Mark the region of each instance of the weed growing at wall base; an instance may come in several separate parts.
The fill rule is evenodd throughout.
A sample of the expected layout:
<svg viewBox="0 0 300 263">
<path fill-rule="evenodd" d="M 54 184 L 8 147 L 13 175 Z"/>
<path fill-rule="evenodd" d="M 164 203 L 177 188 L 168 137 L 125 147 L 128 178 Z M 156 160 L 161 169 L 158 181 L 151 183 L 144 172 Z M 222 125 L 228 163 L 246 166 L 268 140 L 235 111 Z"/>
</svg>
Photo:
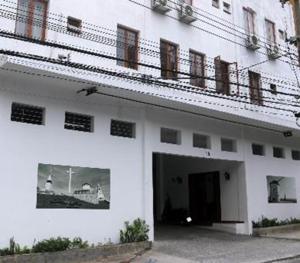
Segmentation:
<svg viewBox="0 0 300 263">
<path fill-rule="evenodd" d="M 267 227 L 280 226 L 294 224 L 300 224 L 300 219 L 294 218 L 292 218 L 284 220 L 279 220 L 276 218 L 272 218 L 270 219 L 263 216 L 262 217 L 260 220 L 256 221 L 252 221 L 253 228 L 260 228 Z"/>
<path fill-rule="evenodd" d="M 128 223 L 130 222 L 125 222 L 125 228 L 124 230 L 120 230 L 120 239 L 121 243 L 128 243 L 137 242 L 148 241 L 149 237 L 148 234 L 149 230 L 149 226 L 147 225 L 145 221 L 139 218 L 135 220 L 134 220 L 132 224 Z"/>
<path fill-rule="evenodd" d="M 83 241 L 81 238 L 77 237 L 72 240 L 68 238 L 56 237 L 58 238 L 52 238 L 43 240 L 37 243 L 30 249 L 26 246 L 22 247 L 17 243 L 15 242 L 14 238 L 11 238 L 9 243 L 9 247 L 4 248 L 0 250 L 0 256 L 5 256 L 18 255 L 23 254 L 36 253 L 55 252 L 68 250 L 73 249 L 85 249 L 90 247 L 90 246 L 87 241 Z"/>
</svg>

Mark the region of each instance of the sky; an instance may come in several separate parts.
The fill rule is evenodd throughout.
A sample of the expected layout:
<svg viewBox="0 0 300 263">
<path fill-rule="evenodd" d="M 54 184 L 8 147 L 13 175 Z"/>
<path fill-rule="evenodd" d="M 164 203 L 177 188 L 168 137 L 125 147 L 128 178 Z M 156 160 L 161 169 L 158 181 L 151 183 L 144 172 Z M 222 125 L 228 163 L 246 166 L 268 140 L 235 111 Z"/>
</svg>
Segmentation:
<svg viewBox="0 0 300 263">
<path fill-rule="evenodd" d="M 72 194 L 76 190 L 82 189 L 82 184 L 87 183 L 93 187 L 97 187 L 98 182 L 101 186 L 105 197 L 109 202 L 110 198 L 110 169 L 89 168 L 83 167 L 67 166 L 46 164 L 39 164 L 38 169 L 38 186 L 42 191 L 45 187 L 45 184 L 50 174 L 52 174 L 53 190 L 58 194 L 68 194 L 68 190 L 69 178 L 68 171 L 70 167 L 71 167 L 73 172 L 75 172 L 72 176 Z"/>
</svg>

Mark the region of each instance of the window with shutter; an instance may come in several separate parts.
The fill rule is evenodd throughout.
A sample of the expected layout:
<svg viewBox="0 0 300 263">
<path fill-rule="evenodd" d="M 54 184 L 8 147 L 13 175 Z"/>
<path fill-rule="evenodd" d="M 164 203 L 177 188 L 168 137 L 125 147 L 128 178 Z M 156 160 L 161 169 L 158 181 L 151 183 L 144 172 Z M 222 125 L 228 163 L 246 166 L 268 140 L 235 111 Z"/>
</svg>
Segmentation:
<svg viewBox="0 0 300 263">
<path fill-rule="evenodd" d="M 249 83 L 250 95 L 250 99 L 251 103 L 258 105 L 263 105 L 263 101 L 261 91 L 261 78 L 260 74 L 250 71 L 249 72 Z"/>
<path fill-rule="evenodd" d="M 216 85 L 216 89 L 217 93 L 221 93 L 227 95 L 231 94 L 230 93 L 230 84 L 229 67 L 229 63 L 226 62 L 221 60 L 220 57 L 216 57 L 215 60 L 215 73 Z"/>
<path fill-rule="evenodd" d="M 177 78 L 178 64 L 178 56 L 177 54 L 178 50 L 178 46 L 169 42 L 161 40 L 160 47 L 161 68 L 161 75 L 163 78 L 170 79 L 175 79 Z"/>
<path fill-rule="evenodd" d="M 244 14 L 245 25 L 245 29 L 248 35 L 254 35 L 256 34 L 255 23 L 255 19 L 256 15 L 255 11 L 254 11 L 250 8 L 243 8 Z"/>
<path fill-rule="evenodd" d="M 191 85 L 197 86 L 200 87 L 205 87 L 205 70 L 204 59 L 204 55 L 193 51 L 190 51 L 190 69 L 191 79 L 190 81 Z"/>
<path fill-rule="evenodd" d="M 275 42 L 276 44 L 276 37 L 275 28 L 275 24 L 271 21 L 266 19 L 265 21 L 266 29 L 266 36 L 268 44 L 273 45 Z"/>
<path fill-rule="evenodd" d="M 18 0 L 18 7 L 16 21 L 16 28 L 15 30 L 17 34 L 32 38 L 44 40 L 45 38 L 46 26 L 47 20 L 47 16 L 48 0 Z"/>
<path fill-rule="evenodd" d="M 121 60 L 117 60 L 117 65 L 122 66 L 133 69 L 138 69 L 138 32 L 121 26 L 118 26 L 117 31 L 117 58 Z"/>
</svg>

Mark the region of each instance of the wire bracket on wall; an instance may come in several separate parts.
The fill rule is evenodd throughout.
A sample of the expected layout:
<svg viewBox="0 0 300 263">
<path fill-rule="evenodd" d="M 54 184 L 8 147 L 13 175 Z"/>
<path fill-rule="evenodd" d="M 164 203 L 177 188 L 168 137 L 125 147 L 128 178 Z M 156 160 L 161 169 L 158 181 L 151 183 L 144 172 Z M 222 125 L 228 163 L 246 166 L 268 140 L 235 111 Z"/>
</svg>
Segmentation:
<svg viewBox="0 0 300 263">
<path fill-rule="evenodd" d="M 98 89 L 97 91 L 97 87 L 91 87 L 89 88 L 85 88 L 78 91 L 77 90 L 77 94 L 79 94 L 83 92 L 86 92 L 86 94 L 84 95 L 89 96 L 93 94 L 97 93 Z"/>
</svg>

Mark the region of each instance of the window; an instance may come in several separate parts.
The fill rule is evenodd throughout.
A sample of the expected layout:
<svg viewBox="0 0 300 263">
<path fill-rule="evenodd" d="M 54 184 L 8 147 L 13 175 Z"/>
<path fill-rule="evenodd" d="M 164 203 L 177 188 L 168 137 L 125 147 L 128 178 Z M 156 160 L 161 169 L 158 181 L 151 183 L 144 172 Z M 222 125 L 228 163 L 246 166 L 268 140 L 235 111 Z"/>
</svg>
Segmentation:
<svg viewBox="0 0 300 263">
<path fill-rule="evenodd" d="M 215 71 L 216 85 L 216 89 L 217 93 L 221 93 L 226 95 L 230 95 L 230 84 L 229 67 L 229 63 L 220 60 L 220 57 L 216 57 L 218 58 L 215 58 Z"/>
<path fill-rule="evenodd" d="M 229 3 L 225 2 L 223 2 L 223 11 L 226 13 L 230 14 L 231 12 L 231 5 Z"/>
<path fill-rule="evenodd" d="M 177 144 L 177 145 L 181 144 L 181 139 L 180 132 L 176 130 L 165 128 L 161 128 L 161 142 L 164 143 L 173 144 Z"/>
<path fill-rule="evenodd" d="M 300 151 L 296 150 L 292 150 L 292 159 L 295 160 L 299 161 L 300 159 Z"/>
<path fill-rule="evenodd" d="M 117 58 L 121 60 L 117 60 L 117 65 L 133 69 L 138 69 L 138 32 L 124 27 L 122 26 L 118 26 L 117 31 Z"/>
<path fill-rule="evenodd" d="M 252 151 L 253 155 L 264 156 L 265 154 L 265 150 L 263 145 L 257 144 L 252 144 Z"/>
<path fill-rule="evenodd" d="M 204 59 L 205 59 L 204 55 L 193 51 L 190 51 L 190 74 L 192 75 L 191 78 L 190 82 L 191 84 L 192 85 L 200 87 L 205 87 L 205 80 L 204 76 L 205 74 L 205 70 Z"/>
<path fill-rule="evenodd" d="M 268 201 L 270 203 L 297 203 L 296 183 L 296 179 L 292 177 L 267 176 Z"/>
<path fill-rule="evenodd" d="M 212 0 L 212 6 L 217 7 L 215 8 L 219 8 L 220 5 L 219 0 Z"/>
<path fill-rule="evenodd" d="M 272 21 L 266 19 L 265 22 L 266 29 L 266 33 L 267 43 L 270 45 L 274 45 L 276 42 L 275 25 Z"/>
<path fill-rule="evenodd" d="M 211 146 L 210 137 L 205 135 L 197 134 L 193 134 L 193 147 L 198 148 L 207 149 L 211 149 Z"/>
<path fill-rule="evenodd" d="M 116 120 L 112 120 L 111 123 L 111 134 L 112 136 L 116 136 L 130 138 L 135 138 L 135 124 L 133 123 L 121 121 Z"/>
<path fill-rule="evenodd" d="M 254 35 L 256 34 L 255 21 L 256 15 L 255 11 L 250 8 L 243 8 L 245 24 L 245 29 L 248 35 Z"/>
<path fill-rule="evenodd" d="M 48 0 L 18 0 L 18 7 L 16 21 L 16 27 L 15 31 L 16 33 L 27 37 L 39 39 L 44 40 L 45 38 L 46 27 L 47 19 L 47 14 Z"/>
<path fill-rule="evenodd" d="M 160 45 L 160 49 L 161 69 L 161 76 L 166 79 L 175 79 L 177 78 L 178 64 L 178 46 L 169 42 L 162 40 L 161 39 Z"/>
<path fill-rule="evenodd" d="M 276 84 L 270 84 L 270 90 L 271 94 L 276 95 L 277 95 L 277 88 Z"/>
<path fill-rule="evenodd" d="M 249 76 L 249 86 L 250 100 L 252 104 L 259 105 L 263 105 L 263 101 L 261 89 L 261 75 L 257 73 L 250 71 L 248 72 Z"/>
<path fill-rule="evenodd" d="M 221 138 L 221 150 L 227 152 L 237 152 L 237 148 L 236 141 L 231 139 Z"/>
<path fill-rule="evenodd" d="M 285 158 L 284 149 L 280 147 L 273 147 L 273 157 L 278 158 Z"/>
<path fill-rule="evenodd" d="M 82 30 L 82 20 L 72 17 L 69 16 L 67 19 L 67 27 L 68 31 L 75 33 L 76 33 L 80 34 Z"/>
<path fill-rule="evenodd" d="M 286 31 L 280 30 L 281 29 L 278 30 L 279 36 L 279 37 L 281 40 L 286 41 L 287 37 L 287 35 Z"/>
<path fill-rule="evenodd" d="M 93 117 L 81 114 L 66 112 L 65 115 L 65 121 L 64 128 L 70 130 L 80 131 L 85 132 L 92 132 L 93 130 Z"/>
<path fill-rule="evenodd" d="M 18 103 L 12 103 L 11 117 L 11 121 L 31 124 L 42 125 L 44 124 L 44 108 L 36 106 L 27 105 Z"/>
</svg>

